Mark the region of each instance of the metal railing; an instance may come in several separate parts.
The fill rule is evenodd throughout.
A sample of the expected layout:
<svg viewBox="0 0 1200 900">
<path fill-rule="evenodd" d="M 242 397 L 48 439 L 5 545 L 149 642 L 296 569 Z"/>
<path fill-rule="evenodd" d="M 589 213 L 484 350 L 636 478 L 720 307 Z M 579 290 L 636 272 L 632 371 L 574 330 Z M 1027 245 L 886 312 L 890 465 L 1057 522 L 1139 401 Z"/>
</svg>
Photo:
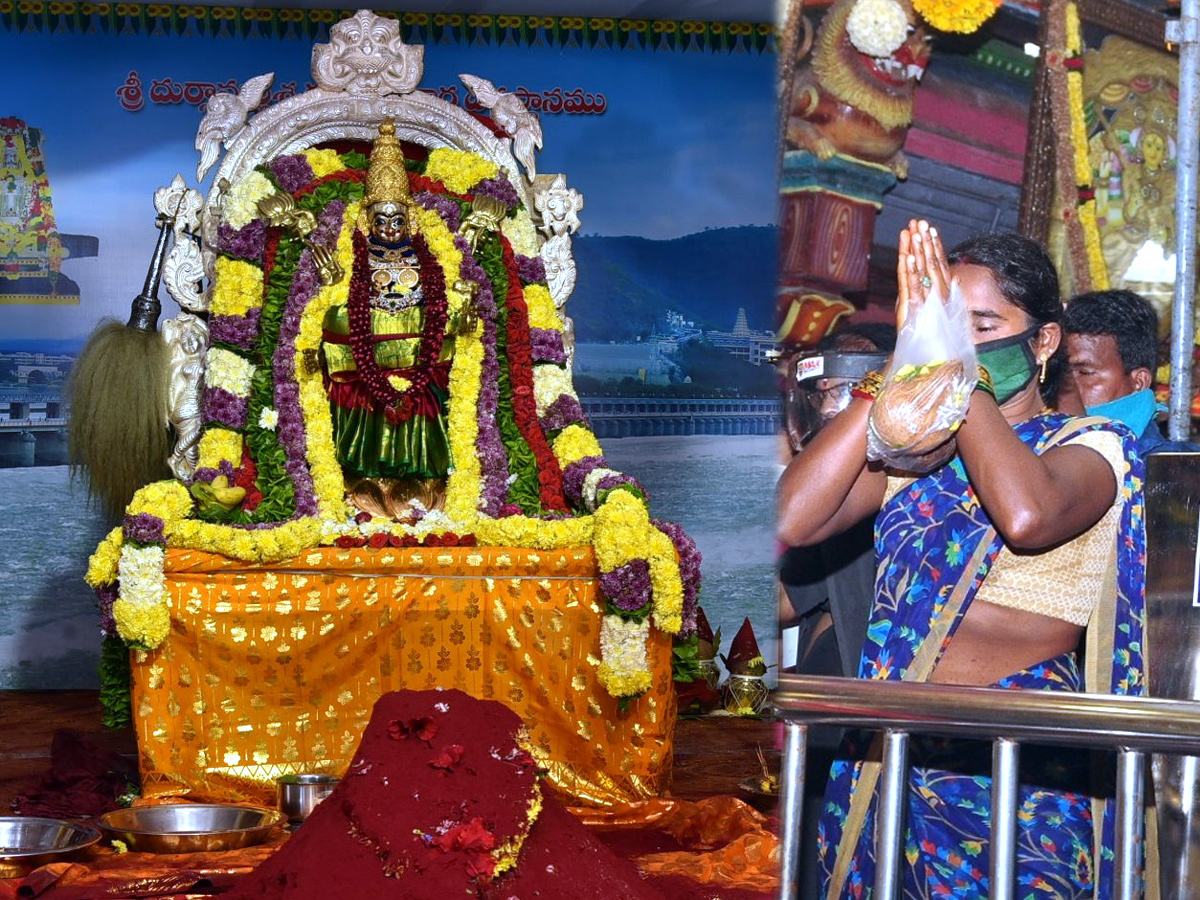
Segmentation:
<svg viewBox="0 0 1200 900">
<path fill-rule="evenodd" d="M 993 740 L 992 822 L 989 879 L 991 900 L 1011 900 L 1015 895 L 1015 864 L 1019 746 L 1022 742 L 1112 750 L 1117 752 L 1116 853 L 1112 896 L 1121 900 L 1141 897 L 1140 859 L 1147 752 L 1200 757 L 1200 702 L 1047 691 L 1001 689 L 793 675 L 781 675 L 773 700 L 786 732 L 781 774 L 782 859 L 781 900 L 796 900 L 808 725 L 852 726 L 884 732 L 876 831 L 875 900 L 891 900 L 898 896 L 907 780 L 908 738 L 913 733 Z"/>
</svg>

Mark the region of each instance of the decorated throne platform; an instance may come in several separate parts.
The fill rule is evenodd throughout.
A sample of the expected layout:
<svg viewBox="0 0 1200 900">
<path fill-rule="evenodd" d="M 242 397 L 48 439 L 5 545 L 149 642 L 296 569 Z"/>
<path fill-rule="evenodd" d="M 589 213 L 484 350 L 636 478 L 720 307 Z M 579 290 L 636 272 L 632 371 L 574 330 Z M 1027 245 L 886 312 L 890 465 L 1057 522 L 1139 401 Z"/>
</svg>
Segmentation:
<svg viewBox="0 0 1200 900">
<path fill-rule="evenodd" d="M 157 193 L 162 280 L 183 311 L 161 325 L 173 476 L 141 487 L 91 559 L 87 578 L 100 595 L 109 671 L 129 657 L 130 703 L 145 797 L 269 802 L 278 775 L 345 770 L 377 697 L 390 690 L 452 688 L 506 703 L 523 718 L 540 764 L 556 789 L 579 805 L 603 805 L 659 795 L 669 786 L 675 713 L 671 645 L 694 630 L 698 567 L 694 546 L 676 525 L 652 519 L 646 495 L 634 478 L 608 468 L 571 385 L 572 327 L 563 307 L 576 280 L 570 245 L 583 201 L 561 175 L 536 173 L 541 126 L 515 97 L 472 75 L 461 78 L 491 115 L 476 116 L 421 89 L 423 48 L 402 43 L 396 21 L 361 11 L 332 28 L 329 43 L 313 47 L 312 90 L 264 106 L 272 75 L 253 77 L 235 94 L 214 95 L 197 134 L 199 192 L 180 176 Z M 383 457 L 423 463 L 401 477 L 355 464 Z M 408 228 L 403 243 L 384 239 L 398 208 Z M 157 326 L 135 310 L 130 326 L 153 332 Z"/>
</svg>

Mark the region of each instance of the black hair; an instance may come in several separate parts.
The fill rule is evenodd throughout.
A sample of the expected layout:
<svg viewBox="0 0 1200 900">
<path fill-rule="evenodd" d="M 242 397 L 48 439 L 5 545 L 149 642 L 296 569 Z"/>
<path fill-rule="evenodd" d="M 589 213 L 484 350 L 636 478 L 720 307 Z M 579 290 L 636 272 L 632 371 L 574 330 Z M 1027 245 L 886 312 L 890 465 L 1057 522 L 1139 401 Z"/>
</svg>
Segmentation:
<svg viewBox="0 0 1200 900">
<path fill-rule="evenodd" d="M 1156 369 L 1158 356 L 1158 315 L 1149 301 L 1139 294 L 1129 290 L 1115 289 L 1080 294 L 1069 301 L 1063 313 L 1062 324 L 1065 335 L 1072 334 L 1099 336 L 1112 336 L 1115 340 L 1125 373 L 1141 368 L 1148 369 L 1153 376 Z"/>
<path fill-rule="evenodd" d="M 1058 275 L 1052 260 L 1042 245 L 1028 237 L 1014 232 L 980 234 L 957 245 L 947 254 L 950 264 L 976 265 L 989 269 L 1001 296 L 1027 314 L 1033 325 L 1039 326 L 1062 321 L 1062 302 Z M 1040 388 L 1043 399 L 1051 404 L 1057 396 L 1059 384 L 1066 367 L 1065 339 L 1047 363 L 1046 377 Z"/>
<path fill-rule="evenodd" d="M 881 351 L 890 353 L 895 349 L 897 334 L 895 326 L 885 322 L 866 322 L 847 325 L 822 338 L 816 349 L 823 351 L 860 351 L 864 352 Z"/>
</svg>

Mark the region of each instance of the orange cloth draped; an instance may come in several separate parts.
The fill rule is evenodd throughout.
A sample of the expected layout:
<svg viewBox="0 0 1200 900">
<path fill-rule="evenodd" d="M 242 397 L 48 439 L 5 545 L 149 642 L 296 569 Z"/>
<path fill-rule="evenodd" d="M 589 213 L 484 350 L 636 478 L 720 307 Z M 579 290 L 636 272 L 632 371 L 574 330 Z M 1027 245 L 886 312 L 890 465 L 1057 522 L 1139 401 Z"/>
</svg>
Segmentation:
<svg viewBox="0 0 1200 900">
<path fill-rule="evenodd" d="M 145 796 L 274 803 L 274 778 L 293 772 L 342 773 L 358 743 L 376 698 L 390 690 L 453 688 L 510 705 L 526 722 L 536 756 L 557 789 L 581 806 L 606 805 L 661 795 L 669 785 L 675 716 L 670 637 L 653 630 L 646 649 L 654 686 L 622 711 L 595 678 L 602 608 L 594 553 L 590 547 L 548 551 L 488 547 L 316 549 L 277 565 L 254 565 L 199 551 L 168 550 L 165 566 L 172 632 L 158 651 L 133 651 L 133 708 Z"/>
<path fill-rule="evenodd" d="M 635 856 L 634 861 L 645 876 L 680 876 L 702 883 L 761 892 L 778 892 L 780 880 L 781 851 L 778 837 L 765 816 L 737 798 L 720 795 L 696 801 L 661 798 L 635 802 L 602 810 L 577 808 L 572 810 L 584 824 L 595 831 L 662 832 L 678 841 L 680 849 Z"/>
</svg>

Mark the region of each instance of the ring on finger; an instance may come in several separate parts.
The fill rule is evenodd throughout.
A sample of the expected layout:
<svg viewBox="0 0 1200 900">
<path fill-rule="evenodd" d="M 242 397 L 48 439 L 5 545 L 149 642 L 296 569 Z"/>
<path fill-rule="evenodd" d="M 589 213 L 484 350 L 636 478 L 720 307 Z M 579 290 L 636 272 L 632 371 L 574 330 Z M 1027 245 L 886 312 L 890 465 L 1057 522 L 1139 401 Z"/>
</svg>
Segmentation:
<svg viewBox="0 0 1200 900">
<path fill-rule="evenodd" d="M 930 277 L 926 275 L 921 277 L 920 282 L 922 286 L 927 289 L 932 286 L 932 281 Z"/>
</svg>

